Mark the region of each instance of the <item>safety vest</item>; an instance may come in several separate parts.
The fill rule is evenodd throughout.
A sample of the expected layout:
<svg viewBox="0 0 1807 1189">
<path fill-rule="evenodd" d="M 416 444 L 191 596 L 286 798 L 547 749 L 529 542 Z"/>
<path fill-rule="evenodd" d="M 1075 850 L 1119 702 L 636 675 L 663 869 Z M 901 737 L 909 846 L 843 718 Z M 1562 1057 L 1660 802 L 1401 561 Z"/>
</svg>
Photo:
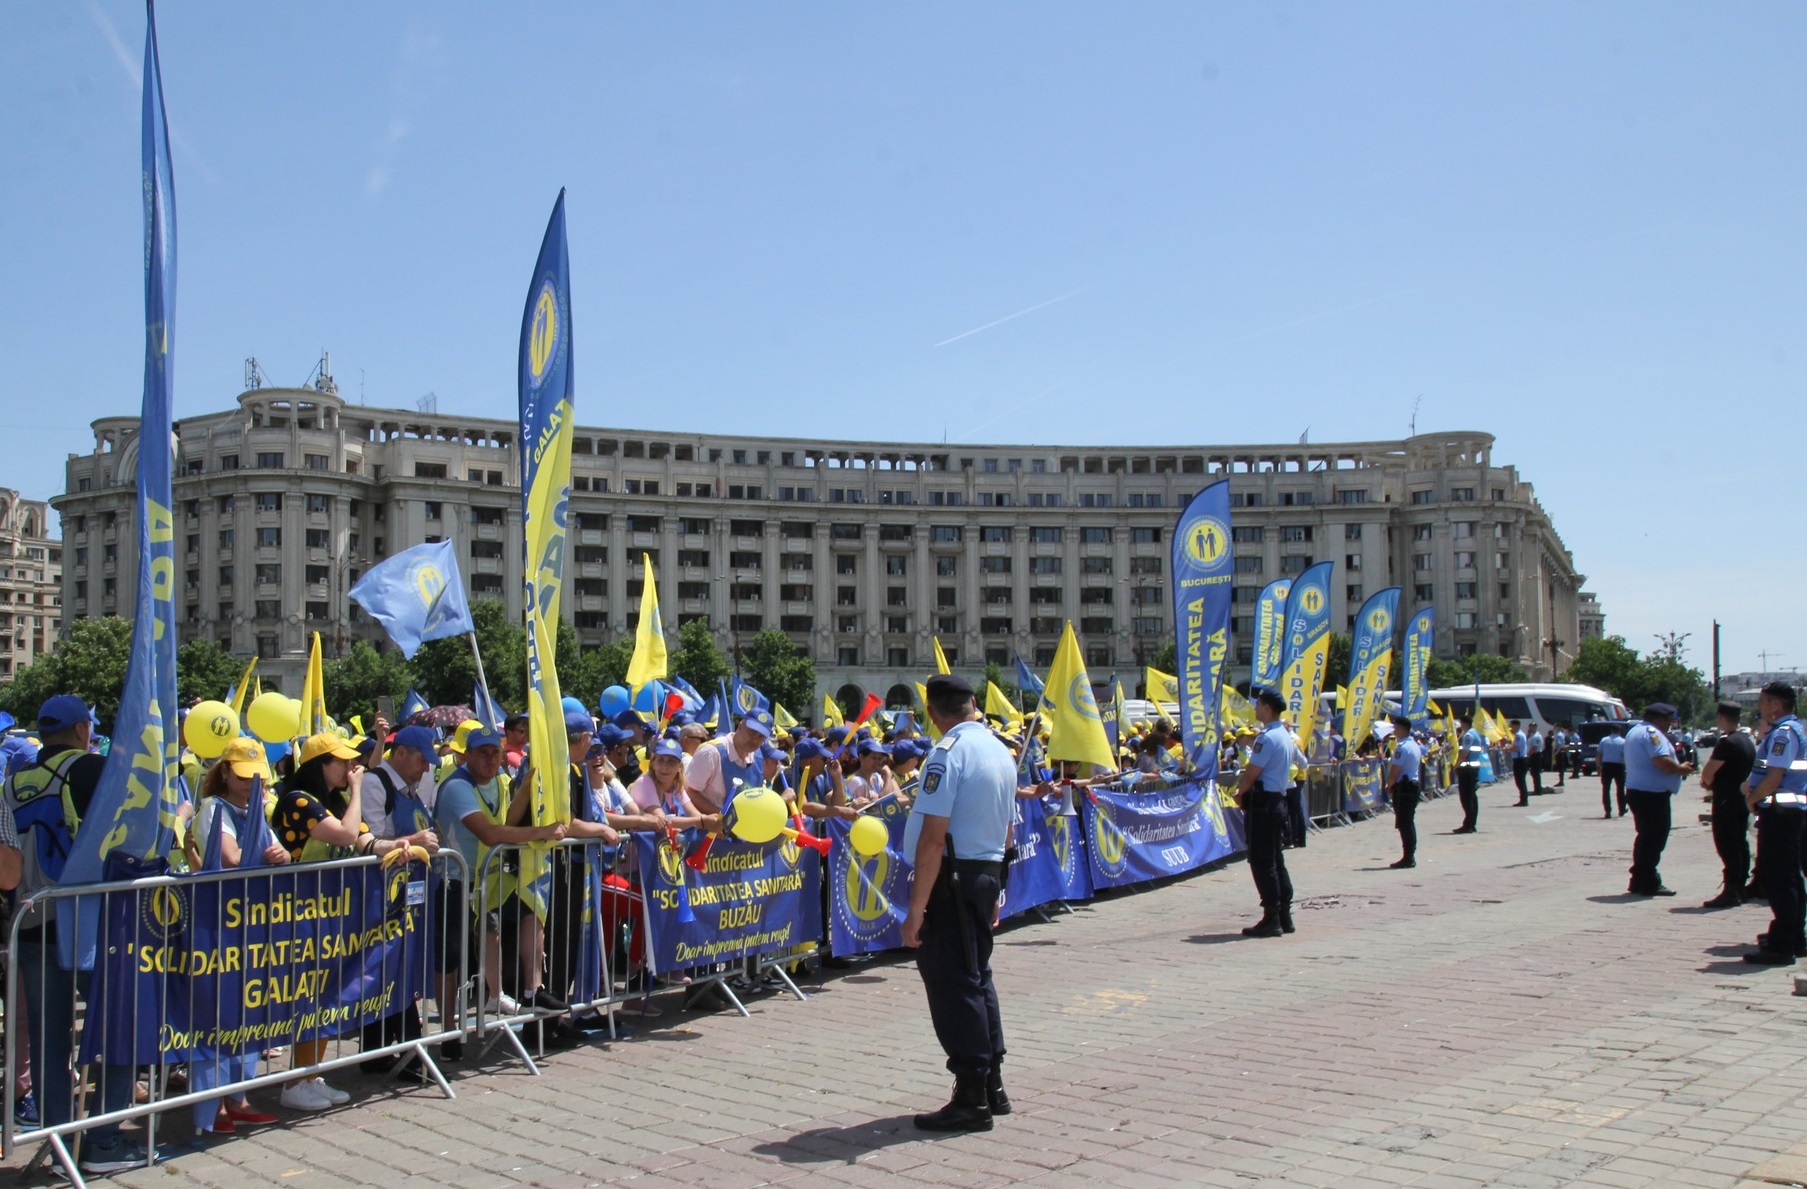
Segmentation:
<svg viewBox="0 0 1807 1189">
<path fill-rule="evenodd" d="M 495 825 L 506 825 L 507 810 L 513 797 L 512 780 L 506 772 L 499 772 L 493 783 L 498 795 L 496 804 L 492 805 L 485 799 L 484 786 L 476 782 L 466 766 L 460 764 L 446 779 L 462 779 L 470 784 L 481 812 Z M 502 860 L 488 865 L 489 876 L 485 882 L 484 903 L 492 909 L 506 902 L 517 891 L 518 873 L 504 869 Z M 479 839 L 476 866 L 469 874 L 473 880 L 484 870 L 488 857 L 495 848 Z"/>
<path fill-rule="evenodd" d="M 68 749 L 42 759 L 38 765 L 21 770 L 7 779 L 6 788 L 12 805 L 17 832 L 23 837 L 29 834 L 35 846 L 39 870 L 52 881 L 60 881 L 80 821 L 68 782 L 68 776 L 74 764 L 89 753 L 82 749 Z"/>
<path fill-rule="evenodd" d="M 719 751 L 724 793 L 721 809 L 726 811 L 738 788 L 752 788 L 764 785 L 763 766 L 756 753 L 751 764 L 737 764 L 732 760 L 727 739 L 714 743 Z"/>
</svg>

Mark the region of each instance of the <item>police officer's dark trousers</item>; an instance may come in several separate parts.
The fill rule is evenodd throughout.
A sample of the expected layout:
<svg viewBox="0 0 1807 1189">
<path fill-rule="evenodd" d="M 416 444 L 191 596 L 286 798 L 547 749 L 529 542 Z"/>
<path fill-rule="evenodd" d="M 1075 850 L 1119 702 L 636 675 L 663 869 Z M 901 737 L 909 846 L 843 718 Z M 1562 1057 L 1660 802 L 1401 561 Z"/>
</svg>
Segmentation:
<svg viewBox="0 0 1807 1189">
<path fill-rule="evenodd" d="M 1460 765 L 1457 769 L 1457 781 L 1458 795 L 1464 816 L 1461 829 L 1471 833 L 1477 828 L 1479 804 L 1478 799 L 1478 784 L 1479 770 L 1477 766 L 1469 765 Z"/>
<path fill-rule="evenodd" d="M 1528 762 L 1526 757 L 1513 756 L 1512 761 L 1513 778 L 1519 794 L 1521 804 L 1526 804 L 1529 793 L 1529 787 L 1527 782 Z"/>
<path fill-rule="evenodd" d="M 1625 771 L 1623 763 L 1608 763 L 1602 762 L 1600 768 L 1603 809 L 1606 816 L 1610 816 L 1613 809 L 1613 794 L 1616 787 L 1619 812 L 1622 817 L 1628 810 L 1625 786 Z"/>
<path fill-rule="evenodd" d="M 1627 795 L 1635 827 L 1635 833 L 1629 890 L 1635 893 L 1650 893 L 1662 886 L 1658 866 L 1670 832 L 1673 796 L 1664 791 L 1628 790 Z"/>
<path fill-rule="evenodd" d="M 1743 794 L 1735 792 L 1714 794 L 1711 814 L 1714 845 L 1722 863 L 1725 891 L 1735 896 L 1741 894 L 1750 876 L 1751 851 L 1748 837 L 1750 814 Z"/>
<path fill-rule="evenodd" d="M 935 885 L 925 908 L 917 966 L 925 986 L 933 1028 L 947 1056 L 946 1066 L 959 1082 L 984 1081 L 1000 1068 L 1005 1051 L 1000 1012 L 990 964 L 993 945 L 992 923 L 1001 891 L 999 862 L 943 859 L 944 872 Z"/>
<path fill-rule="evenodd" d="M 1785 861 L 1770 861 L 1765 864 L 1766 889 L 1773 916 L 1766 948 L 1799 956 L 1807 939 L 1807 888 L 1798 864 Z M 1759 814 L 1759 847 L 1764 854 L 1790 856 L 1799 852 L 1807 819 L 1807 811 L 1771 808 Z"/>
<path fill-rule="evenodd" d="M 1286 794 L 1286 808 L 1288 828 L 1288 844 L 1297 848 L 1303 848 L 1307 844 L 1309 821 L 1305 806 L 1306 794 L 1305 786 L 1300 782 L 1290 786 Z"/>
<path fill-rule="evenodd" d="M 1421 798 L 1420 785 L 1415 781 L 1400 779 L 1394 785 L 1392 799 L 1397 829 L 1400 836 L 1402 848 L 1402 859 L 1409 862 L 1414 860 L 1417 841 L 1415 814 Z"/>
<path fill-rule="evenodd" d="M 1282 794 L 1251 792 L 1244 800 L 1247 841 L 1247 861 L 1264 910 L 1268 914 L 1278 915 L 1290 905 L 1293 897 L 1293 888 L 1285 866 L 1283 847 L 1288 825 Z"/>
</svg>

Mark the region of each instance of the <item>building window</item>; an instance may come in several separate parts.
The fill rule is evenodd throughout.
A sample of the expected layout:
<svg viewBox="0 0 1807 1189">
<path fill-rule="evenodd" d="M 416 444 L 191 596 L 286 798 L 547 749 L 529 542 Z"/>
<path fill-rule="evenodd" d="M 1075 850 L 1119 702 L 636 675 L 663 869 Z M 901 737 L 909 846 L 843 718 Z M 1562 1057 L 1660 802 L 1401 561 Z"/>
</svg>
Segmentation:
<svg viewBox="0 0 1807 1189">
<path fill-rule="evenodd" d="M 1308 555 L 1283 555 L 1280 564 L 1281 573 L 1287 575 L 1294 575 L 1304 572 L 1312 563 L 1312 558 Z"/>
<path fill-rule="evenodd" d="M 938 587 L 936 603 L 938 608 L 950 609 L 957 606 L 955 589 L 948 587 Z"/>
<path fill-rule="evenodd" d="M 221 455 L 219 461 L 219 469 L 222 471 L 235 471 L 239 469 L 239 456 L 235 453 Z"/>
<path fill-rule="evenodd" d="M 308 453 L 304 455 L 304 465 L 306 469 L 325 472 L 331 470 L 331 459 L 328 455 Z"/>
<path fill-rule="evenodd" d="M 285 464 L 285 455 L 281 452 L 259 452 L 256 456 L 256 466 L 260 469 L 282 469 Z"/>
<path fill-rule="evenodd" d="M 1414 597 L 1420 604 L 1433 602 L 1434 597 L 1433 585 L 1428 583 L 1414 584 Z"/>
<path fill-rule="evenodd" d="M 1433 526 L 1429 524 L 1418 524 L 1413 526 L 1413 530 L 1412 539 L 1416 541 L 1428 541 L 1432 539 L 1433 535 Z"/>
<path fill-rule="evenodd" d="M 1264 563 L 1263 558 L 1256 556 L 1236 556 L 1235 561 L 1235 572 L 1245 574 L 1261 574 L 1264 570 Z"/>
<path fill-rule="evenodd" d="M 1313 540 L 1314 531 L 1312 526 L 1303 526 L 1294 525 L 1280 527 L 1280 540 L 1284 543 L 1290 543 L 1307 542 Z"/>
<path fill-rule="evenodd" d="M 1081 541 L 1085 544 L 1109 544 L 1112 539 L 1112 529 L 1108 527 L 1084 527 L 1081 531 Z"/>
<path fill-rule="evenodd" d="M 1462 539 L 1473 538 L 1475 534 L 1475 522 L 1452 522 L 1452 538 Z"/>
<path fill-rule="evenodd" d="M 1336 494 L 1338 503 L 1345 505 L 1363 504 L 1368 501 L 1369 493 L 1366 489 L 1338 489 Z"/>
<path fill-rule="evenodd" d="M 954 577 L 957 573 L 957 558 L 953 556 L 942 556 L 936 558 L 936 576 L 941 577 Z"/>
<path fill-rule="evenodd" d="M 281 581 L 281 563 L 261 563 L 256 566 L 255 573 L 255 578 L 258 585 L 279 585 Z"/>
<path fill-rule="evenodd" d="M 442 520 L 442 503 L 438 501 L 423 501 L 425 520 Z"/>
<path fill-rule="evenodd" d="M 304 571 L 304 582 L 310 585 L 324 584 L 328 581 L 329 571 L 327 566 L 314 564 L 305 566 Z"/>
<path fill-rule="evenodd" d="M 1410 504 L 1415 505 L 1428 505 L 1435 502 L 1435 492 L 1430 489 L 1417 489 L 1410 492 Z"/>
<path fill-rule="evenodd" d="M 1353 604 L 1362 600 L 1364 596 L 1363 593 L 1364 587 L 1360 584 L 1348 584 L 1345 588 L 1345 595 L 1346 601 Z"/>
<path fill-rule="evenodd" d="M 1432 571 L 1432 555 L 1428 553 L 1418 553 L 1413 555 L 1413 568 L 1415 572 L 1426 573 Z"/>
<path fill-rule="evenodd" d="M 938 543 L 956 543 L 963 540 L 962 526 L 952 525 L 933 525 L 930 530 L 930 541 Z"/>
<path fill-rule="evenodd" d="M 1061 574 L 1063 566 L 1063 559 L 1059 557 L 1036 557 L 1030 559 L 1030 572 L 1036 574 Z"/>
<path fill-rule="evenodd" d="M 1163 529 L 1156 527 L 1133 527 L 1131 531 L 1131 541 L 1135 544 L 1157 544 L 1162 541 Z"/>
<path fill-rule="evenodd" d="M 1042 544 L 1061 544 L 1064 540 L 1064 530 L 1060 527 L 1039 526 L 1031 528 L 1031 539 L 1033 543 Z"/>
<path fill-rule="evenodd" d="M 1362 555 L 1358 554 L 1350 554 L 1345 556 L 1345 569 L 1349 571 L 1360 571 L 1362 568 Z"/>
<path fill-rule="evenodd" d="M 1260 526 L 1234 526 L 1232 530 L 1232 538 L 1235 543 L 1246 544 L 1258 544 L 1264 542 L 1265 530 Z"/>
<path fill-rule="evenodd" d="M 235 546 L 235 530 L 229 528 L 218 531 L 218 547 L 222 550 L 229 550 Z"/>
<path fill-rule="evenodd" d="M 1475 567 L 1475 553 L 1471 551 L 1460 551 L 1455 554 L 1454 561 L 1456 569 L 1471 569 Z"/>
<path fill-rule="evenodd" d="M 254 494 L 254 510 L 259 513 L 280 512 L 282 508 L 282 493 L 261 492 Z"/>
<path fill-rule="evenodd" d="M 330 496 L 319 494 L 308 494 L 305 498 L 305 511 L 310 514 L 327 514 L 330 510 Z"/>
<path fill-rule="evenodd" d="M 1113 571 L 1113 559 L 1108 556 L 1085 557 L 1082 561 L 1082 572 L 1089 575 L 1110 575 Z M 1037 559 L 1035 560 L 1049 560 L 1059 562 L 1059 558 Z"/>
<path fill-rule="evenodd" d="M 1476 497 L 1476 489 L 1472 487 L 1457 487 L 1450 490 L 1450 498 L 1452 502 L 1474 502 Z"/>
<path fill-rule="evenodd" d="M 836 574 L 849 576 L 857 574 L 858 555 L 844 554 L 836 556 Z"/>
<path fill-rule="evenodd" d="M 1358 541 L 1363 539 L 1363 525 L 1359 524 L 1346 524 L 1344 527 L 1344 537 L 1346 541 Z"/>
<path fill-rule="evenodd" d="M 1457 582 L 1454 587 L 1456 599 L 1476 599 L 1478 584 L 1474 582 Z"/>
<path fill-rule="evenodd" d="M 281 544 L 281 527 L 262 527 L 257 530 L 257 545 L 261 548 L 279 548 Z"/>
</svg>

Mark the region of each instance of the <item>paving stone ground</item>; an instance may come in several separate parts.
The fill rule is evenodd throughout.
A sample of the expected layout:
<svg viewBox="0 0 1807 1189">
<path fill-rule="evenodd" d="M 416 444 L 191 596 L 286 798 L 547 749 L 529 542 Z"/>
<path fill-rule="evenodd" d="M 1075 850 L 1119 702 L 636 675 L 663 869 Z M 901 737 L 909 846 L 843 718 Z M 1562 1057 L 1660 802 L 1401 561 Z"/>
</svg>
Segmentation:
<svg viewBox="0 0 1807 1189">
<path fill-rule="evenodd" d="M 949 1088 L 911 961 L 885 960 L 811 984 L 808 1003 L 768 995 L 751 1004 L 753 1015 L 667 1013 L 629 1038 L 548 1057 L 538 1078 L 500 1057 L 456 1065 L 454 1101 L 427 1090 L 384 1092 L 352 1075 L 342 1082 L 369 1091 L 350 1107 L 257 1132 L 116 1180 L 130 1186 L 381 1185 L 384 1189 L 705 1185 L 721 1189 L 777 1183 L 1298 1186 L 1729 1186 L 1807 1182 L 1807 1000 L 1792 996 L 1794 971 L 1751 967 L 1738 957 L 1769 920 L 1765 907 L 1701 911 L 1720 881 L 1696 786 L 1685 789 L 1663 871 L 1676 899 L 1625 896 L 1631 819 L 1601 820 L 1597 784 L 1587 780 L 1516 810 L 1506 787 L 1484 789 L 1480 835 L 1450 836 L 1460 814 L 1453 796 L 1421 807 L 1419 867 L 1389 871 L 1398 843 L 1390 817 L 1319 833 L 1287 857 L 1300 895 L 1293 938 L 1244 940 L 1255 896 L 1241 864 L 1094 902 L 1051 922 L 1017 925 L 1001 934 L 995 960 L 1010 1051 L 1006 1074 L 1017 1111 L 987 1134 L 925 1139 L 910 1127 L 910 1114 L 941 1104 Z"/>
</svg>

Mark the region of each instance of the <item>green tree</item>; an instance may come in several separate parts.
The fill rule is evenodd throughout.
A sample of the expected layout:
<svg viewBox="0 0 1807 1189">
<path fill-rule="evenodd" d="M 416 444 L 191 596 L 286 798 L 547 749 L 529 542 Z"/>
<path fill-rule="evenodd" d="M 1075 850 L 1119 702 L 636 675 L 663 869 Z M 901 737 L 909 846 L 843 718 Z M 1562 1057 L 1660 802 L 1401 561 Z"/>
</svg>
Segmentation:
<svg viewBox="0 0 1807 1189">
<path fill-rule="evenodd" d="M 816 683 L 814 663 L 809 654 L 797 647 L 785 632 L 769 628 L 758 633 L 740 653 L 742 678 L 774 701 L 784 703 L 790 708 L 809 705 Z"/>
<path fill-rule="evenodd" d="M 728 659 L 716 645 L 713 633 L 706 619 L 693 619 L 683 624 L 678 631 L 676 645 L 669 654 L 670 672 L 684 679 L 706 697 L 731 675 L 732 668 Z M 786 705 L 796 714 L 801 708 Z"/>
<path fill-rule="evenodd" d="M 473 623 L 492 697 L 501 705 L 516 708 L 526 705 L 526 643 L 524 626 L 511 620 L 500 600 L 479 600 L 470 603 Z M 477 668 L 468 637 L 462 635 L 428 642 L 417 651 L 411 663 L 418 689 L 431 705 L 470 703 L 475 688 Z"/>
<path fill-rule="evenodd" d="M 1146 662 L 1147 666 L 1154 668 L 1164 673 L 1172 674 L 1177 671 L 1177 648 L 1175 640 L 1168 640 Z M 1140 674 L 1137 680 L 1141 680 Z"/>
<path fill-rule="evenodd" d="M 1489 653 L 1479 653 L 1472 656 L 1453 658 L 1433 658 L 1426 667 L 1426 678 L 1429 688 L 1449 688 L 1473 685 L 1477 678 L 1483 683 L 1520 683 L 1528 680 L 1528 674 L 1522 667 L 1502 656 Z"/>
<path fill-rule="evenodd" d="M 625 679 L 634 649 L 633 637 L 622 637 L 589 649 L 582 654 L 569 681 L 561 668 L 561 686 L 569 685 L 590 705 L 595 705 L 603 689 L 613 685 L 625 685 Z"/>
<path fill-rule="evenodd" d="M 1352 647 L 1352 637 L 1346 633 L 1332 633 L 1330 637 L 1324 677 L 1324 689 L 1332 691 L 1338 685 L 1347 684 Z"/>
<path fill-rule="evenodd" d="M 1684 722 L 1696 721 L 1713 712 L 1704 673 L 1665 652 L 1655 651 L 1641 658 L 1621 636 L 1610 636 L 1582 641 L 1576 660 L 1562 676 L 1563 681 L 1595 686 L 1621 699 L 1634 713 L 1650 702 L 1668 702 L 1678 707 Z"/>
<path fill-rule="evenodd" d="M 361 716 L 366 726 L 372 723 L 379 697 L 392 697 L 399 705 L 414 681 L 414 674 L 398 650 L 386 648 L 380 651 L 363 640 L 352 645 L 346 656 L 323 662 L 323 674 L 329 711 L 338 721 L 347 722 L 351 716 Z"/>
<path fill-rule="evenodd" d="M 987 661 L 985 669 L 984 681 L 994 684 L 1016 705 L 1021 706 L 1021 693 L 1014 683 L 1014 672 L 1007 678 L 1002 666 L 994 661 Z M 979 705 L 983 708 L 985 703 L 986 691 L 982 686 L 977 691 Z M 1135 688 L 1132 684 L 1126 688 Z"/>
<path fill-rule="evenodd" d="M 242 674 L 244 665 L 210 638 L 198 637 L 179 647 L 177 656 L 178 700 L 183 707 L 202 699 L 221 699 Z"/>
<path fill-rule="evenodd" d="M 115 718 L 130 656 L 131 623 L 115 616 L 77 619 L 53 651 L 20 671 L 0 693 L 0 709 L 12 714 L 22 725 L 34 722 L 40 705 L 54 695 L 67 693 L 77 695 L 95 709 L 104 727 L 110 730 Z"/>
</svg>

